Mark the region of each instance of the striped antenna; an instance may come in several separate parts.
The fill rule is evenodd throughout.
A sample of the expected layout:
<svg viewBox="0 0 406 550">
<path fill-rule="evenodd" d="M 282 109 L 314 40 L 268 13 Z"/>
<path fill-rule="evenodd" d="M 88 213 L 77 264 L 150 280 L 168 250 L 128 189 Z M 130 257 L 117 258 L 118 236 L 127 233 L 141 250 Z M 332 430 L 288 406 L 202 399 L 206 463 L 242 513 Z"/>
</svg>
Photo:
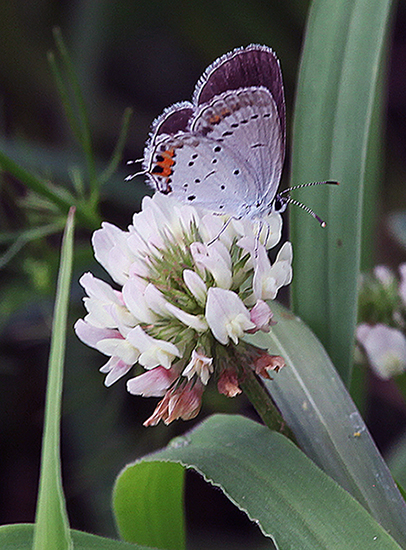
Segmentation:
<svg viewBox="0 0 406 550">
<path fill-rule="evenodd" d="M 292 204 L 301 208 L 309 214 L 319 222 L 322 228 L 326 227 L 326 222 L 319 217 L 312 209 L 300 202 L 294 199 L 289 196 L 288 197 L 282 196 L 287 193 L 293 190 L 301 188 L 313 186 L 318 185 L 339 185 L 339 183 L 335 181 L 324 181 L 322 182 L 314 182 L 303 184 L 296 186 L 288 188 L 278 193 L 278 197 L 283 205 Z"/>
<path fill-rule="evenodd" d="M 280 196 L 285 194 L 288 193 L 293 190 L 302 188 L 307 187 L 319 185 L 339 185 L 339 182 L 333 181 L 324 181 L 320 182 L 313 182 L 302 184 L 296 186 L 290 187 L 278 193 Z"/>
<path fill-rule="evenodd" d="M 137 172 L 126 177 L 125 180 L 125 181 L 129 181 L 135 178 L 135 177 L 147 174 L 148 172 L 147 170 L 143 170 L 138 172 Z M 130 165 L 143 162 L 144 159 L 142 158 L 140 159 L 132 160 L 128 160 L 126 164 L 129 165 Z"/>
</svg>

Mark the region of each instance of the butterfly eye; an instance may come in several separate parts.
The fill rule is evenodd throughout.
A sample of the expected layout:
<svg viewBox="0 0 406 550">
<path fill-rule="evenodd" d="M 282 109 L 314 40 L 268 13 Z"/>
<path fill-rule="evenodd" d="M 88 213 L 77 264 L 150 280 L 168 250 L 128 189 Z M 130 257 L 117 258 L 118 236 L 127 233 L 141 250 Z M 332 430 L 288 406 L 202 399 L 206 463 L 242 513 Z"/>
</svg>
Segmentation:
<svg viewBox="0 0 406 550">
<path fill-rule="evenodd" d="M 274 201 L 274 211 L 278 213 L 280 212 L 284 212 L 287 206 L 288 202 L 287 198 L 279 195 L 280 194 L 277 194 Z"/>
</svg>

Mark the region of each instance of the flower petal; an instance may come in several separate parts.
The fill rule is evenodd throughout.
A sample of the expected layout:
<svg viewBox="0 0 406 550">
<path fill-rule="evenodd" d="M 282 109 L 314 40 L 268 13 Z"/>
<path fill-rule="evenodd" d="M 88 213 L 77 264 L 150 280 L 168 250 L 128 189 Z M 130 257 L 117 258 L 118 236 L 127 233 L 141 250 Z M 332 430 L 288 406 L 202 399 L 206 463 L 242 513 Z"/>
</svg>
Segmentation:
<svg viewBox="0 0 406 550">
<path fill-rule="evenodd" d="M 129 332 L 127 337 L 129 341 L 134 347 L 140 351 L 138 362 L 147 369 L 151 369 L 160 365 L 161 365 L 169 369 L 174 358 L 181 356 L 179 349 L 172 343 L 162 340 L 155 339 L 146 333 L 140 326 L 137 326 Z"/>
<path fill-rule="evenodd" d="M 236 344 L 245 331 L 255 329 L 255 325 L 250 319 L 249 311 L 245 306 L 240 298 L 233 291 L 214 287 L 208 289 L 208 296 L 206 306 L 206 319 L 210 329 L 217 340 L 225 346 L 231 338 Z"/>
<path fill-rule="evenodd" d="M 207 290 L 206 286 L 204 282 L 198 274 L 194 270 L 185 269 L 183 272 L 183 279 L 187 287 L 200 305 L 204 305 L 206 301 L 207 294 Z"/>
<path fill-rule="evenodd" d="M 132 365 L 136 363 L 140 355 L 140 351 L 135 347 L 131 343 L 125 339 L 109 338 L 98 341 L 96 348 L 98 350 L 106 355 L 114 356 L 119 358 L 127 364 Z"/>
<path fill-rule="evenodd" d="M 129 393 L 146 397 L 160 397 L 164 395 L 166 391 L 176 379 L 179 375 L 179 372 L 173 368 L 168 369 L 161 366 L 159 366 L 150 370 L 127 381 L 127 389 Z"/>
<path fill-rule="evenodd" d="M 217 241 L 209 246 L 199 242 L 191 243 L 190 250 L 197 267 L 206 269 L 213 277 L 218 287 L 227 289 L 230 288 L 232 282 L 231 259 L 227 249 L 223 243 Z"/>
<path fill-rule="evenodd" d="M 127 241 L 129 233 L 123 231 L 117 227 L 107 222 L 102 222 L 102 228 L 94 232 L 92 239 L 96 260 L 101 264 L 117 283 L 123 285 L 127 279 L 129 270 L 133 257 L 128 246 Z"/>
<path fill-rule="evenodd" d="M 200 378 L 202 383 L 205 385 L 207 385 L 209 379 L 214 370 L 213 358 L 207 357 L 203 352 L 196 350 L 193 350 L 191 360 L 184 370 L 183 369 L 182 375 L 187 377 L 190 380 L 195 375 Z"/>
<path fill-rule="evenodd" d="M 111 357 L 106 364 L 102 366 L 99 370 L 103 373 L 107 373 L 104 383 L 106 387 L 109 387 L 120 378 L 126 374 L 132 367 L 132 364 L 127 364 L 118 357 Z"/>
<path fill-rule="evenodd" d="M 80 319 L 75 323 L 74 328 L 77 336 L 86 344 L 96 349 L 98 341 L 108 338 L 122 338 L 119 332 L 113 329 L 103 328 L 96 327 L 92 325 L 81 319 Z"/>
<path fill-rule="evenodd" d="M 207 323 L 203 315 L 194 315 L 190 314 L 179 308 L 170 303 L 166 303 L 166 307 L 167 311 L 179 320 L 185 325 L 193 329 L 198 332 L 205 332 L 208 328 Z"/>
</svg>

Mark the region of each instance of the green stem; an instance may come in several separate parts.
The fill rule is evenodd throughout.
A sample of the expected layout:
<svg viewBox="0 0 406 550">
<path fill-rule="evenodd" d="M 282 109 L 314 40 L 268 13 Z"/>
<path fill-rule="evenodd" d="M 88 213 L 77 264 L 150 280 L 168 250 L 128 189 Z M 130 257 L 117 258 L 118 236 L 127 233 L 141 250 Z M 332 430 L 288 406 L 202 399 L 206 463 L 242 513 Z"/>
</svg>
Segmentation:
<svg viewBox="0 0 406 550">
<path fill-rule="evenodd" d="M 242 390 L 249 400 L 263 421 L 271 430 L 279 432 L 287 437 L 295 443 L 297 443 L 293 433 L 283 418 L 266 389 L 260 381 L 257 376 L 250 367 L 244 369 L 244 371 L 239 381 L 239 385 Z"/>
</svg>

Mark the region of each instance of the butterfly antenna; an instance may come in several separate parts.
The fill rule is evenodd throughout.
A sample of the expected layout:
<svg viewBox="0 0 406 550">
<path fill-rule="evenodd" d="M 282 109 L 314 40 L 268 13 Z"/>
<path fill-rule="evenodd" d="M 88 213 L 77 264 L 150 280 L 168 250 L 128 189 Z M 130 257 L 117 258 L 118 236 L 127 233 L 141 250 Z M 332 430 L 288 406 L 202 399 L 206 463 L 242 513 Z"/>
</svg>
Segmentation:
<svg viewBox="0 0 406 550">
<path fill-rule="evenodd" d="M 145 175 L 148 173 L 148 170 L 142 170 L 144 171 L 140 171 L 133 174 L 131 174 L 126 177 L 125 176 L 125 181 L 129 181 L 133 179 L 138 176 Z"/>
<path fill-rule="evenodd" d="M 284 189 L 283 191 L 279 192 L 279 196 L 281 196 L 293 190 L 302 188 L 307 187 L 319 185 L 339 185 L 339 182 L 333 181 L 323 181 L 321 182 L 313 182 L 302 184 Z"/>
<path fill-rule="evenodd" d="M 125 163 L 128 165 L 129 165 L 138 163 L 143 162 L 144 159 L 143 158 L 139 158 L 141 159 L 129 160 Z"/>
<path fill-rule="evenodd" d="M 292 204 L 297 206 L 301 208 L 306 212 L 309 214 L 318 221 L 323 229 L 327 225 L 325 221 L 320 218 L 312 209 L 300 202 L 290 197 L 284 197 L 284 203 L 287 204 Z"/>
</svg>

